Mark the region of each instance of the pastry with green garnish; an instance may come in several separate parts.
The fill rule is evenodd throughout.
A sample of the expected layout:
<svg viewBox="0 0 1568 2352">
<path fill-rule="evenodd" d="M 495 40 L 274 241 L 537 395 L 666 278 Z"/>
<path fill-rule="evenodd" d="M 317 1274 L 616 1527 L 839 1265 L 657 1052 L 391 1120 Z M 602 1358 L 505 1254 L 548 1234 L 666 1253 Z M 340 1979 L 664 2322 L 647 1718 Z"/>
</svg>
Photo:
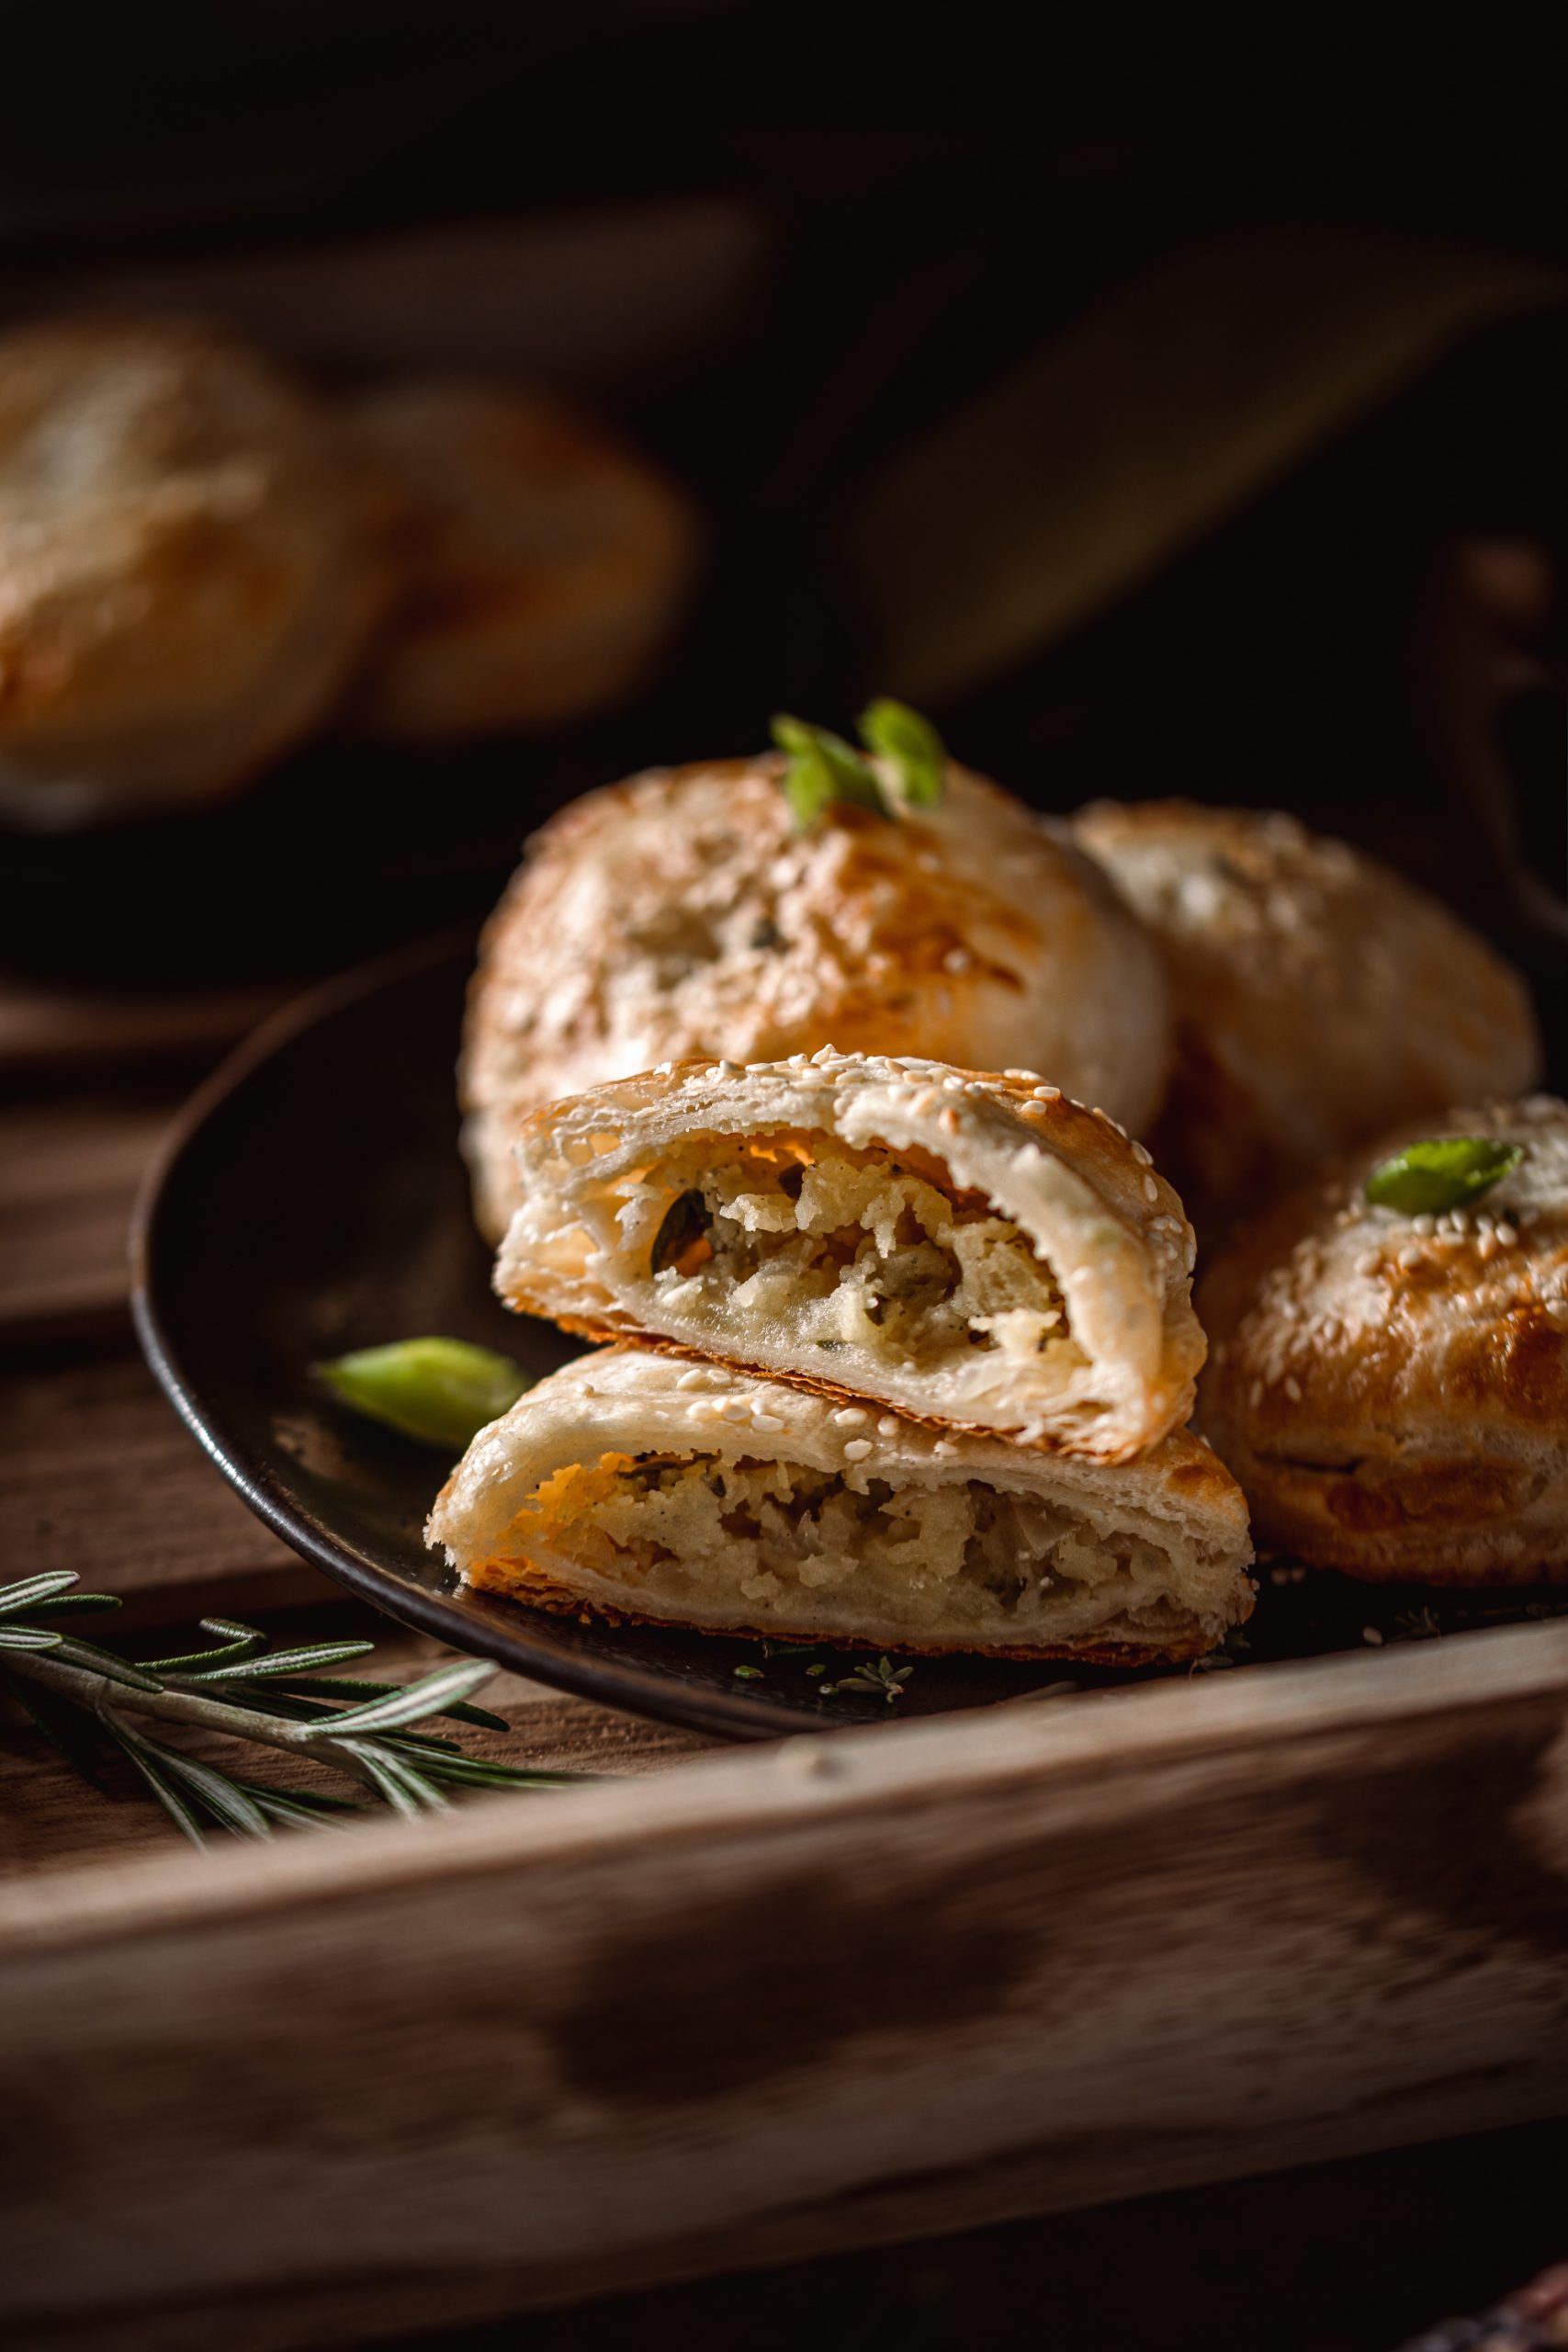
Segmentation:
<svg viewBox="0 0 1568 2352">
<path fill-rule="evenodd" d="M 1246 1489 L 1261 1542 L 1300 1559 L 1371 1579 L 1461 1584 L 1568 1581 L 1568 1104 L 1540 1095 L 1510 1104 L 1489 1103 L 1394 1132 L 1341 1159 L 1269 1215 L 1206 1272 L 1198 1303 L 1212 1349 L 1200 1390 L 1200 1424 Z"/>
</svg>

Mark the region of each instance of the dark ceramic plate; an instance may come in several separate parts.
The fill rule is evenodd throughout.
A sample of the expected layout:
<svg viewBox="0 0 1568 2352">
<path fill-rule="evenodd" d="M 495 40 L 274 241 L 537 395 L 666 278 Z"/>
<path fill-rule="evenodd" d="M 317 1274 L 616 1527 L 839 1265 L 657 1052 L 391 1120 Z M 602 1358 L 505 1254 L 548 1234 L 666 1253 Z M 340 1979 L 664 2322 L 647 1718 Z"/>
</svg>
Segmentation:
<svg viewBox="0 0 1568 2352">
<path fill-rule="evenodd" d="M 580 1351 L 549 1325 L 509 1315 L 490 1294 L 489 1256 L 473 1227 L 457 1143 L 453 1072 L 470 940 L 412 951 L 318 991 L 265 1027 L 194 1100 L 148 1184 L 134 1233 L 137 1329 L 154 1372 L 200 1443 L 253 1509 L 297 1551 L 383 1610 L 456 1646 L 604 1702 L 738 1737 L 971 1707 L 1061 1679 L 1060 1669 L 964 1659 L 919 1661 L 896 1703 L 873 1691 L 821 1696 L 801 1654 L 768 1657 L 760 1644 L 558 1619 L 465 1589 L 421 1538 L 423 1520 L 447 1468 L 440 1454 L 349 1415 L 311 1384 L 313 1361 L 387 1339 L 437 1331 L 500 1348 L 543 1374 Z M 828 1681 L 854 1662 L 828 1653 Z"/>
<path fill-rule="evenodd" d="M 137 1326 L 153 1371 L 201 1444 L 254 1510 L 297 1551 L 381 1609 L 455 1646 L 608 1704 L 740 1738 L 953 1711 L 1045 1689 L 1124 1683 L 1150 1677 L 968 1658 L 918 1659 L 895 1702 L 875 1690 L 822 1692 L 856 1661 L 667 1631 L 556 1618 L 465 1589 L 421 1539 L 422 1521 L 448 1466 L 439 1454 L 347 1414 L 311 1383 L 313 1361 L 389 1338 L 439 1332 L 502 1348 L 541 1374 L 579 1351 L 549 1325 L 507 1315 L 489 1291 L 489 1257 L 473 1227 L 457 1144 L 453 1071 L 471 937 L 415 949 L 318 991 L 266 1026 L 195 1099 L 149 1182 L 135 1228 Z M 1564 1598 L 1426 1593 L 1275 1568 L 1265 1574 L 1258 1614 L 1234 1648 L 1254 1663 L 1359 1645 L 1365 1636 L 1392 1640 L 1563 1609 Z"/>
</svg>

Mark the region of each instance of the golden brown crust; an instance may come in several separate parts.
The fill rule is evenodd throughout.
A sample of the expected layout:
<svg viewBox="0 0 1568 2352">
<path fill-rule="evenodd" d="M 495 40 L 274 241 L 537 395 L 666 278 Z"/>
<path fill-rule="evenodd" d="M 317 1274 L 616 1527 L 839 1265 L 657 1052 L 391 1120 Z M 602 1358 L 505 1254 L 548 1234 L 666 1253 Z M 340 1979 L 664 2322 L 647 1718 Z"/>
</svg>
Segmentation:
<svg viewBox="0 0 1568 2352">
<path fill-rule="evenodd" d="M 534 1561 L 480 1562 L 465 1572 L 465 1581 L 478 1589 L 487 1590 L 552 1614 L 612 1624 L 637 1623 L 669 1628 L 671 1621 L 630 1609 L 613 1609 L 583 1598 Z M 1157 1647 L 1130 1644 L 1019 1647 L 987 1644 L 985 1657 L 1024 1663 L 1070 1660 L 1076 1664 L 1134 1669 L 1155 1665 L 1185 1663 L 1207 1654 L 1214 1645 L 1198 1634 L 1188 1642 L 1178 1636 Z M 908 1656 L 941 1657 L 975 1654 L 956 1644 L 911 1640 L 865 1640 L 852 1634 L 835 1634 L 821 1645 L 836 1650 Z M 739 1623 L 725 1629 L 723 1639 L 776 1639 L 778 1628 Z"/>
<path fill-rule="evenodd" d="M 914 1419 L 1119 1460 L 1132 1458 L 1188 1417 L 1205 1343 L 1190 1302 L 1194 1241 L 1178 1197 L 1115 1123 L 1030 1077 L 823 1050 L 808 1058 L 747 1066 L 693 1059 L 602 1086 L 530 1114 L 515 1147 L 521 1202 L 497 1261 L 496 1287 L 510 1305 L 594 1338 L 636 1338 L 841 1398 L 876 1396 Z M 1052 1272 L 1083 1363 L 1065 1380 L 1036 1361 L 972 1351 L 918 1371 L 893 1359 L 858 1363 L 852 1381 L 825 1376 L 774 1311 L 716 1299 L 694 1315 L 651 1276 L 648 1247 L 665 1210 L 689 1182 L 693 1148 L 717 1166 L 743 1142 L 783 1133 L 871 1153 L 874 1164 L 908 1164 L 940 1189 L 1013 1221 Z M 685 1171 L 662 1184 L 661 1169 L 674 1161 Z M 984 1418 L 964 1408 L 984 1396 Z"/>
<path fill-rule="evenodd" d="M 1073 820 L 1077 839 L 1103 864 L 1156 938 L 1167 961 L 1176 1032 L 1176 1070 L 1163 1119 L 1151 1142 L 1203 1229 L 1259 1206 L 1332 1155 L 1383 1126 L 1486 1092 L 1522 1094 L 1538 1080 L 1540 1055 L 1531 1007 L 1521 978 L 1447 909 L 1387 867 L 1284 815 L 1166 803 L 1094 804 Z"/>
<path fill-rule="evenodd" d="M 191 324 L 85 317 L 17 331 L 0 339 L 0 804 L 25 821 L 64 824 L 110 809 L 201 797 L 239 782 L 307 730 L 335 698 L 378 612 L 385 588 L 367 553 L 361 490 L 330 425 L 303 392 L 244 348 Z"/>
<path fill-rule="evenodd" d="M 367 394 L 345 411 L 349 431 L 400 503 L 404 592 L 355 692 L 350 718 L 367 733 L 430 741 L 559 725 L 620 698 L 640 682 L 677 618 L 697 560 L 700 530 L 689 498 L 650 461 L 558 401 L 497 383 L 415 379 Z"/>
<path fill-rule="evenodd" d="M 1073 1098 L 1102 1106 L 1136 1134 L 1156 1107 L 1166 1060 L 1164 980 L 1137 927 L 1093 865 L 991 783 L 952 766 L 943 804 L 892 821 L 847 807 L 812 832 L 798 833 L 780 786 L 783 761 L 771 755 L 656 771 L 585 796 L 540 832 L 487 930 L 469 1001 L 461 1085 L 481 1225 L 498 1239 L 514 1198 L 509 1151 L 520 1118 L 538 1104 L 667 1062 L 704 1054 L 761 1063 L 832 1045 L 842 1051 L 921 1056 L 971 1069 L 1035 1069 Z"/>
<path fill-rule="evenodd" d="M 1199 1301 L 1213 1349 L 1199 1396 L 1202 1426 L 1246 1490 L 1262 1541 L 1313 1562 L 1371 1578 L 1462 1583 L 1526 1583 L 1568 1577 L 1568 1109 L 1544 1096 L 1517 1105 L 1489 1104 L 1405 1125 L 1339 1161 L 1250 1229 L 1203 1279 Z M 1494 1135 L 1525 1145 L 1525 1159 L 1466 1213 L 1412 1218 L 1366 1203 L 1365 1176 L 1387 1154 L 1425 1135 Z"/>
</svg>

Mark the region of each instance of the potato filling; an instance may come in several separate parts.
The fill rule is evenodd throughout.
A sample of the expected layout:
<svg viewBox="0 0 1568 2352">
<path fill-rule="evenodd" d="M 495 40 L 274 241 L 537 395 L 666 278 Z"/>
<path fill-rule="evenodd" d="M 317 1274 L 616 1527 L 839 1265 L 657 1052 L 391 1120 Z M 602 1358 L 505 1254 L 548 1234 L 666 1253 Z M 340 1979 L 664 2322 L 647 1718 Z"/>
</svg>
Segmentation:
<svg viewBox="0 0 1568 2352">
<path fill-rule="evenodd" d="M 795 1343 L 820 1351 L 829 1378 L 832 1354 L 846 1349 L 917 1370 L 958 1354 L 994 1352 L 1013 1366 L 1027 1359 L 1038 1375 L 1066 1379 L 1086 1362 L 1070 1331 L 1065 1303 L 1051 1269 L 1021 1230 L 981 1195 L 947 1189 L 921 1167 L 811 1136 L 783 1134 L 746 1144 L 727 1163 L 701 1165 L 666 1209 L 651 1242 L 648 1269 L 658 1293 L 673 1312 L 701 1316 L 706 1307 L 785 1328 Z M 665 1194 L 680 1170 L 666 1164 L 657 1171 Z"/>
<path fill-rule="evenodd" d="M 1129 1531 L 1095 1532 L 1066 1509 L 973 1480 L 934 1486 L 822 1472 L 780 1460 L 613 1455 L 561 1470 L 533 1494 L 507 1540 L 522 1557 L 484 1564 L 473 1579 L 504 1586 L 536 1550 L 569 1562 L 604 1590 L 653 1614 L 722 1614 L 730 1623 L 792 1626 L 825 1634 L 870 1626 L 874 1639 L 1006 1638 L 1093 1628 L 1114 1617 L 1152 1632 L 1172 1625 L 1168 1562 L 1155 1542 Z"/>
</svg>

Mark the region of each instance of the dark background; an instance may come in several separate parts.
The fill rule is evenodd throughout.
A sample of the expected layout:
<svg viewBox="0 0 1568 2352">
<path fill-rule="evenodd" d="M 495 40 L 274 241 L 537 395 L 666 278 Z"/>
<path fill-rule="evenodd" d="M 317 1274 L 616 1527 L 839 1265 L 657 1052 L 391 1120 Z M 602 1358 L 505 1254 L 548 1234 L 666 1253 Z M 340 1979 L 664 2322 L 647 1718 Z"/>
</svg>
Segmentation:
<svg viewBox="0 0 1568 2352">
<path fill-rule="evenodd" d="M 1094 29 L 1013 11 L 657 4 L 507 8 L 465 0 L 244 0 L 218 11 L 169 2 L 117 14 L 74 1 L 0 12 L 0 301 L 155 261 L 254 255 L 446 223 L 568 215 L 687 196 L 735 200 L 768 227 L 759 282 L 685 368 L 625 389 L 623 418 L 695 486 L 714 523 L 708 586 L 662 684 L 635 708 L 558 740 L 417 754 L 318 742 L 232 805 L 62 842 L 0 836 L 0 933 L 11 965 L 81 977 L 184 983 L 312 974 L 479 910 L 493 897 L 528 826 L 573 792 L 651 761 L 744 749 L 782 703 L 841 722 L 863 684 L 863 623 L 829 556 L 836 519 L 888 458 L 1169 256 L 1227 236 L 1333 227 L 1568 263 L 1550 75 L 1506 16 L 1461 42 L 1368 30 L 1338 42 L 1302 20 L 1274 19 L 1268 52 L 1190 25 Z M 1460 900 L 1532 970 L 1550 1017 L 1564 980 L 1561 599 L 1568 313 L 1550 302 L 1469 336 L 1104 610 L 936 710 L 956 749 L 1043 805 L 1062 809 L 1098 791 L 1285 805 L 1361 839 Z M 1483 748 L 1457 732 L 1440 687 L 1460 673 L 1485 707 Z M 1499 607 L 1483 549 L 1534 551 L 1508 610 Z"/>
</svg>

